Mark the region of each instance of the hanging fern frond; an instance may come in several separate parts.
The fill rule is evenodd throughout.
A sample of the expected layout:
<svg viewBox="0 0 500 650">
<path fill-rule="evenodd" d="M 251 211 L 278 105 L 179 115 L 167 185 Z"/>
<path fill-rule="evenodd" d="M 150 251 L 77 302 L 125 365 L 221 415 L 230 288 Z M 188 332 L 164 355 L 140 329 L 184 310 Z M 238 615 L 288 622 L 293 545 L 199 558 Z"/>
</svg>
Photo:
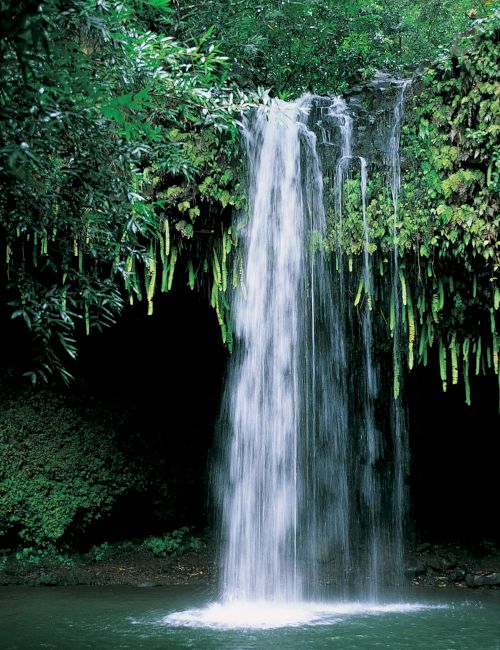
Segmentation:
<svg viewBox="0 0 500 650">
<path fill-rule="evenodd" d="M 399 276 L 401 284 L 402 296 L 402 301 L 403 305 L 407 305 L 407 288 L 406 279 L 405 277 L 402 269 L 400 269 L 399 272 Z"/>
<path fill-rule="evenodd" d="M 190 259 L 188 262 L 188 285 L 191 290 L 193 290 L 194 289 L 196 276 L 194 269 L 192 260 Z"/>
<path fill-rule="evenodd" d="M 438 311 L 442 311 L 444 306 L 444 285 L 442 279 L 440 278 L 438 282 L 439 301 L 438 306 Z"/>
<path fill-rule="evenodd" d="M 359 303 L 361 298 L 364 284 L 364 275 L 365 274 L 361 273 L 357 292 L 354 303 L 354 306 L 358 306 Z"/>
<path fill-rule="evenodd" d="M 454 332 L 449 346 L 450 350 L 452 374 L 452 384 L 454 385 L 458 384 L 458 365 L 459 347 L 456 341 L 456 335 Z"/>
<path fill-rule="evenodd" d="M 462 348 L 463 356 L 463 371 L 465 390 L 465 401 L 467 405 L 471 406 L 471 395 L 469 377 L 469 363 L 470 345 L 470 341 L 468 338 L 464 340 Z"/>
<path fill-rule="evenodd" d="M 447 388 L 447 361 L 446 348 L 441 338 L 439 341 L 439 357 L 440 375 L 442 382 L 443 391 L 446 392 Z"/>
</svg>

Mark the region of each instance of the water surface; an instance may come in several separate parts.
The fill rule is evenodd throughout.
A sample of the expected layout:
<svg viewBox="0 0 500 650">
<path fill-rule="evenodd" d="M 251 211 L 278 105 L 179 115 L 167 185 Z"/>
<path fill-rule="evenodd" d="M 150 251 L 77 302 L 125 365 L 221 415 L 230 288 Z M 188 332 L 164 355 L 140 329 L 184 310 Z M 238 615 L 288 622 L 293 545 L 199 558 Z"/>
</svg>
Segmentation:
<svg viewBox="0 0 500 650">
<path fill-rule="evenodd" d="M 175 612 L 205 607 L 211 600 L 208 591 L 190 588 L 79 587 L 73 588 L 50 588 L 6 587 L 0 589 L 0 647 L 4 650 L 29 650 L 39 648 L 52 648 L 61 650 L 106 649 L 113 650 L 121 648 L 156 650 L 190 648 L 212 650 L 232 650 L 278 648 L 359 650 L 381 648 L 400 650 L 500 650 L 500 592 L 444 591 L 435 592 L 413 591 L 398 599 L 389 599 L 371 610 L 361 604 L 340 603 L 332 599 L 324 614 L 308 624 L 287 625 L 270 629 L 246 628 L 221 629 L 221 625 L 206 626 L 168 622 L 167 617 Z"/>
</svg>

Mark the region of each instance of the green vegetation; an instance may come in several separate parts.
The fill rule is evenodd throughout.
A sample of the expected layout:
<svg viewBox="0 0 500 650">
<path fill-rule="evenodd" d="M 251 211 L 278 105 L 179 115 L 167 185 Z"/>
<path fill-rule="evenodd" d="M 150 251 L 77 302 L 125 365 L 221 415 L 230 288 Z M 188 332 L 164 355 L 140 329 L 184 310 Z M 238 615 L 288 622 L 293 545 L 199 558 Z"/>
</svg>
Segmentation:
<svg viewBox="0 0 500 650">
<path fill-rule="evenodd" d="M 227 261 L 235 247 L 230 228 L 230 208 L 240 206 L 243 198 L 234 174 L 238 164 L 236 117 L 247 101 L 241 93 L 227 86 L 228 64 L 208 35 L 201 34 L 188 47 L 168 36 L 170 9 L 166 0 L 135 3 L 46 0 L 39 5 L 28 2 L 2 2 L 2 16 L 13 16 L 0 35 L 3 62 L 0 80 L 0 204 L 3 264 L 8 280 L 8 298 L 13 318 L 22 319 L 33 335 L 35 367 L 28 372 L 33 382 L 57 374 L 66 382 L 71 378 L 67 363 L 77 355 L 77 333 L 113 325 L 122 310 L 124 300 L 145 302 L 151 314 L 155 292 L 171 290 L 178 261 L 188 286 L 213 285 L 212 300 L 226 339 L 230 337 L 226 313 Z"/>
<path fill-rule="evenodd" d="M 152 536 L 145 539 L 143 543 L 144 548 L 151 551 L 155 557 L 162 557 L 173 556 L 186 553 L 190 551 L 198 552 L 205 547 L 204 541 L 199 537 L 193 534 L 189 527 L 184 527 L 167 533 L 160 537 Z"/>
<path fill-rule="evenodd" d="M 19 550 L 20 559 L 32 562 L 42 558 L 62 558 L 66 552 L 85 550 L 92 544 L 104 540 L 112 541 L 123 536 L 149 536 L 142 548 L 164 555 L 185 550 L 201 550 L 199 540 L 185 524 L 203 523 L 193 504 L 196 497 L 194 482 L 203 483 L 203 460 L 200 469 L 186 469 L 172 438 L 179 435 L 177 424 L 172 436 L 162 428 L 151 431 L 134 421 L 134 411 L 120 403 L 103 403 L 78 391 L 78 395 L 59 395 L 46 389 L 33 391 L 29 386 L 10 386 L 11 378 L 0 383 L 0 532 L 1 544 Z M 109 525 L 112 520 L 121 522 L 117 531 Z M 193 464 L 197 462 L 195 454 L 190 451 L 190 459 Z M 176 533 L 159 535 L 176 528 Z"/>
<path fill-rule="evenodd" d="M 458 33 L 468 26 L 467 11 L 473 16 L 484 16 L 489 4 L 467 0 L 446 0 L 437 2 L 401 0 L 354 0 L 335 2 L 324 0 L 212 0 L 202 3 L 174 1 L 175 13 L 173 19 L 176 30 L 186 36 L 196 36 L 208 25 L 214 25 L 214 34 L 232 61 L 232 71 L 240 86 L 252 88 L 259 85 L 272 88 L 273 94 L 296 95 L 308 90 L 318 93 L 342 93 L 359 74 L 369 78 L 375 68 L 400 73 L 404 68 L 435 57 L 439 47 L 446 47 Z"/>
<path fill-rule="evenodd" d="M 29 396 L 26 392 L 20 396 L 12 396 L 2 402 L 0 416 L 0 536 L 10 536 L 15 546 L 22 544 L 28 551 L 32 547 L 48 550 L 71 544 L 75 536 L 80 537 L 92 522 L 108 515 L 116 499 L 135 484 L 134 468 L 118 447 L 116 430 L 120 422 L 109 414 L 93 411 L 81 413 L 61 398 L 40 392 Z"/>
<path fill-rule="evenodd" d="M 431 348 L 438 355 L 443 389 L 463 378 L 466 402 L 471 400 L 469 374 L 490 371 L 499 374 L 498 358 L 500 345 L 498 314 L 500 303 L 500 218 L 499 214 L 500 164 L 500 72 L 498 66 L 499 14 L 494 12 L 490 18 L 477 23 L 436 65 L 428 70 L 411 100 L 416 106 L 403 133 L 402 152 L 407 168 L 403 176 L 396 237 L 401 259 L 402 324 L 406 335 L 409 368 L 415 360 L 426 365 Z M 384 276 L 394 243 L 392 199 L 382 174 L 374 174 L 370 182 L 367 212 L 370 229 L 370 249 L 374 269 Z M 344 222 L 341 230 L 331 214 L 329 245 L 332 250 L 338 247 L 349 256 L 359 255 L 364 246 L 360 198 L 359 179 L 352 179 L 347 183 Z M 393 313 L 381 286 L 379 308 L 383 310 L 392 335 L 394 328 Z"/>
<path fill-rule="evenodd" d="M 155 294 L 170 291 L 175 281 L 203 290 L 216 312 L 224 341 L 231 350 L 232 337 L 227 290 L 239 280 L 238 240 L 231 228 L 231 211 L 243 207 L 237 122 L 241 109 L 271 93 L 290 96 L 308 88 L 316 92 L 340 92 L 355 78 L 370 76 L 375 66 L 401 74 L 406 67 L 432 57 L 474 18 L 489 14 L 491 30 L 498 18 L 491 2 L 425 2 L 354 0 L 333 4 L 322 1 L 214 0 L 202 4 L 162 0 L 93 3 L 89 0 L 44 0 L 40 3 L 4 1 L 1 5 L 0 49 L 4 63 L 0 75 L 0 213 L 5 299 L 14 317 L 31 332 L 33 362 L 25 374 L 34 382 L 55 376 L 69 383 L 81 336 L 114 324 L 127 303 L 143 302 L 148 314 L 153 312 Z M 467 248 L 498 262 L 492 199 L 498 175 L 493 155 L 497 136 L 494 114 L 496 64 L 494 39 L 486 40 L 471 69 L 467 53 L 478 39 L 473 33 L 454 57 L 443 55 L 441 63 L 426 77 L 431 85 L 411 144 L 416 180 L 406 179 L 399 234 L 401 249 L 416 250 L 412 232 L 425 234 L 416 253 L 430 259 L 446 250 L 468 259 Z M 389 206 L 383 190 L 373 184 L 370 209 L 374 247 L 392 238 L 378 214 Z M 342 238 L 345 251 L 359 252 L 359 224 L 348 217 Z M 470 155 L 474 162 L 464 168 L 464 155 Z M 449 137 L 450 109 L 454 126 Z M 479 88 L 471 79 L 482 78 Z"/>
</svg>

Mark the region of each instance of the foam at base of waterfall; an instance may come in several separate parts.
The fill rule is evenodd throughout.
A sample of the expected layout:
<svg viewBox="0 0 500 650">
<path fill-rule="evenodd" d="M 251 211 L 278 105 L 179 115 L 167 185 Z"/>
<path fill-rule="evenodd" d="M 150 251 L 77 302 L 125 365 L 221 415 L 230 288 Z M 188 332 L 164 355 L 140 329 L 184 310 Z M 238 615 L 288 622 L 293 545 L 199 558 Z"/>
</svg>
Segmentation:
<svg viewBox="0 0 500 650">
<path fill-rule="evenodd" d="M 353 617 L 378 616 L 392 614 L 409 614 L 429 609 L 446 608 L 446 605 L 432 605 L 420 603 L 402 603 L 352 602 L 341 601 L 328 603 L 308 602 L 234 601 L 229 603 L 219 602 L 210 604 L 203 608 L 191 609 L 166 615 L 161 622 L 166 625 L 178 627 L 207 628 L 222 630 L 257 629 L 262 630 L 289 627 L 332 625 Z"/>
</svg>

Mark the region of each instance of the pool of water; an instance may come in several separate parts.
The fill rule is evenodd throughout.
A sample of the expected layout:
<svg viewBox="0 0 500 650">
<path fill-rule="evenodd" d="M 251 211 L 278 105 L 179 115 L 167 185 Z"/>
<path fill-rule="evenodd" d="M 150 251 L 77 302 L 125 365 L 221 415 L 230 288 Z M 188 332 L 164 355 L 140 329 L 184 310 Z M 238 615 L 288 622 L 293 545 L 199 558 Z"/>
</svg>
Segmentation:
<svg viewBox="0 0 500 650">
<path fill-rule="evenodd" d="M 85 587 L 58 588 L 0 587 L 0 647 L 4 650 L 30 650 L 38 648 L 114 650 L 120 648 L 156 650 L 191 648 L 207 650 L 281 649 L 320 649 L 357 650 L 383 648 L 398 650 L 500 650 L 500 592 L 444 591 L 434 592 L 415 591 L 378 603 L 349 602 L 332 599 L 328 603 L 300 604 L 292 607 L 236 605 L 231 608 L 222 608 L 212 601 L 208 592 L 202 589 L 184 588 Z"/>
</svg>

